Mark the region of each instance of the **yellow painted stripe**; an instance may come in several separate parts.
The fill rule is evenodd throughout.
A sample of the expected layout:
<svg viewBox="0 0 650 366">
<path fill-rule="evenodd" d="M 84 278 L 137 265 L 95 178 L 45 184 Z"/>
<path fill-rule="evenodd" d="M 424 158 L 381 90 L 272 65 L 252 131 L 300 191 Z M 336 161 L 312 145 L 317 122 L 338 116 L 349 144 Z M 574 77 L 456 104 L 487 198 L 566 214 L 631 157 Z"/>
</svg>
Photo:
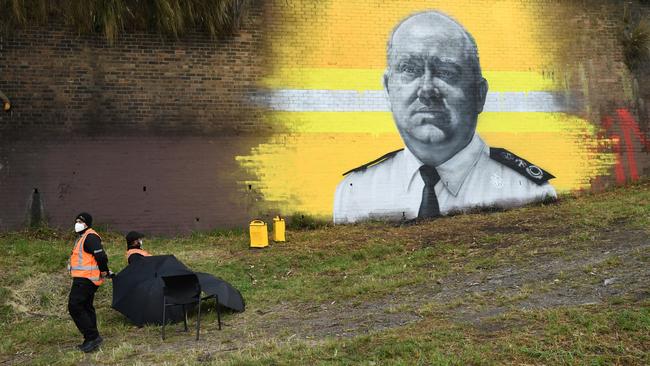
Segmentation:
<svg viewBox="0 0 650 366">
<path fill-rule="evenodd" d="M 287 68 L 277 70 L 270 76 L 262 80 L 262 86 L 267 88 L 276 89 L 321 89 L 330 90 L 380 90 L 383 88 L 382 83 L 383 69 L 350 69 L 328 68 Z"/>
<path fill-rule="evenodd" d="M 269 112 L 266 117 L 271 124 L 283 126 L 292 132 L 303 133 L 367 133 L 372 134 L 397 133 L 391 113 L 387 112 L 279 112 Z M 587 132 L 591 134 L 595 134 L 595 127 L 587 121 L 564 113 L 520 112 L 484 112 L 479 117 L 477 129 L 478 133 L 491 132 L 522 133 L 553 132 L 558 133 L 568 133 L 575 131 Z"/>
<path fill-rule="evenodd" d="M 254 148 L 250 155 L 237 157 L 238 162 L 257 176 L 260 180 L 248 182 L 259 189 L 266 202 L 282 209 L 284 214 L 295 212 L 308 212 L 315 215 L 331 215 L 334 190 L 342 178 L 341 173 L 403 146 L 400 136 L 395 133 L 370 134 L 366 133 L 294 133 L 275 136 Z M 589 187 L 592 178 L 608 172 L 614 162 L 613 153 L 598 152 L 597 146 L 605 142 L 589 137 L 587 130 L 583 133 L 532 132 L 524 133 L 498 132 L 486 132 L 481 135 L 489 145 L 505 148 L 544 168 L 556 176 L 551 182 L 559 192 L 574 190 Z"/>
<path fill-rule="evenodd" d="M 350 69 L 328 68 L 286 68 L 278 70 L 261 82 L 262 87 L 273 89 L 306 89 L 329 90 L 383 90 L 382 80 L 384 69 Z M 521 71 L 485 71 L 484 76 L 488 81 L 490 91 L 499 92 L 515 92 L 548 91 L 558 90 L 553 80 L 545 77 L 541 73 Z"/>
<path fill-rule="evenodd" d="M 578 131 L 592 135 L 596 132 L 596 128 L 588 121 L 575 116 L 563 113 L 533 112 L 485 112 L 480 115 L 477 129 L 478 133 L 491 132 L 518 133 L 534 133 L 545 132 L 570 133 L 574 131 Z"/>
<path fill-rule="evenodd" d="M 483 73 L 488 82 L 490 91 L 499 92 L 520 92 L 543 91 L 555 91 L 560 89 L 554 80 L 543 75 L 537 72 L 515 71 L 484 71 Z"/>
<path fill-rule="evenodd" d="M 549 65 L 559 49 L 555 44 L 554 31 L 544 25 L 544 18 L 553 15 L 559 4 L 551 6 L 545 2 L 513 0 L 485 1 L 467 0 L 357 0 L 353 1 L 335 0 L 286 0 L 286 6 L 268 6 L 270 19 L 275 19 L 273 28 L 265 35 L 270 41 L 270 65 L 287 65 L 301 67 L 383 68 L 385 64 L 387 39 L 393 28 L 408 15 L 428 9 L 438 9 L 456 18 L 474 37 L 478 45 L 481 62 L 485 70 L 527 71 L 532 70 L 541 70 Z"/>
</svg>

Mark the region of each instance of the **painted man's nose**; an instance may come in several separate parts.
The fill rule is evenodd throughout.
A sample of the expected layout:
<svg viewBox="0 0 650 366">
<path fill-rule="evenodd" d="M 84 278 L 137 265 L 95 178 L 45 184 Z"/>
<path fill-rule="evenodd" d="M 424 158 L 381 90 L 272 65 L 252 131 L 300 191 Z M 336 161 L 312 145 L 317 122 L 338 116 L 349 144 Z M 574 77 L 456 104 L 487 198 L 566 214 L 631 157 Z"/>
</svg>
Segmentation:
<svg viewBox="0 0 650 366">
<path fill-rule="evenodd" d="M 431 106 L 440 99 L 440 92 L 434 84 L 434 76 L 431 70 L 426 70 L 421 80 L 421 84 L 417 94 L 419 101 L 423 104 L 427 106 Z"/>
<path fill-rule="evenodd" d="M 418 98 L 422 104 L 427 106 L 431 106 L 432 104 L 440 99 L 440 93 L 438 89 L 429 81 L 425 81 L 418 91 Z"/>
</svg>

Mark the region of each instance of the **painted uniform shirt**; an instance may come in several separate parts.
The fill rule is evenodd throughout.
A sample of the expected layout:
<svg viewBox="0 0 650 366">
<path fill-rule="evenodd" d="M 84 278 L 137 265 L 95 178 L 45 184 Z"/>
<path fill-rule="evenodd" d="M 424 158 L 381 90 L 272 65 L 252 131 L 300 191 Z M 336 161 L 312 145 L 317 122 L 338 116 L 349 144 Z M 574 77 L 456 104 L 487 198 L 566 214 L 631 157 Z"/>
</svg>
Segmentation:
<svg viewBox="0 0 650 366">
<path fill-rule="evenodd" d="M 476 133 L 470 143 L 453 157 L 435 168 L 441 179 L 434 187 L 442 215 L 479 207 L 511 207 L 523 205 L 532 202 L 557 197 L 555 190 L 548 182 L 539 185 L 520 173 L 490 158 L 490 149 Z M 422 162 L 406 148 L 391 157 L 364 170 L 354 171 L 346 176 L 338 185 L 335 193 L 333 218 L 335 223 L 350 223 L 367 219 L 412 219 L 417 217 L 421 201 L 424 184 L 419 172 Z"/>
</svg>

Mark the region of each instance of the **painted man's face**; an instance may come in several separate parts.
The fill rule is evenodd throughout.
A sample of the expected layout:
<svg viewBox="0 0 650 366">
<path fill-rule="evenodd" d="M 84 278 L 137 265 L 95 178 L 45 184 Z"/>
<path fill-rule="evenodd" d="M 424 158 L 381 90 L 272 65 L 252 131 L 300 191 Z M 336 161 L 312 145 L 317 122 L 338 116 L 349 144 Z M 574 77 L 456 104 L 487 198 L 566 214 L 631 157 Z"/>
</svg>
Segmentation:
<svg viewBox="0 0 650 366">
<path fill-rule="evenodd" d="M 389 61 L 389 70 L 385 76 L 385 84 L 396 125 L 406 145 L 423 162 L 432 165 L 437 165 L 447 160 L 469 143 L 475 131 L 478 113 L 481 112 L 487 91 L 487 85 L 484 79 L 476 75 L 472 67 L 472 60 L 467 54 L 469 48 L 462 29 L 447 20 L 432 22 L 431 18 L 415 16 L 400 26 L 393 36 L 392 51 Z"/>
</svg>

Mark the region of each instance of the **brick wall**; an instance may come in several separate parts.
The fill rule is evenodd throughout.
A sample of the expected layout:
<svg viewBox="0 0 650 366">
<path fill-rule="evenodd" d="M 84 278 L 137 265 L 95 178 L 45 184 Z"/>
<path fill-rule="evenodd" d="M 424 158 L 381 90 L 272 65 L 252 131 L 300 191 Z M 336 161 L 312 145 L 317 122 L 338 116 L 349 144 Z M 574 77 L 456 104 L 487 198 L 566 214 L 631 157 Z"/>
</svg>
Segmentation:
<svg viewBox="0 0 650 366">
<path fill-rule="evenodd" d="M 221 227 L 243 226 L 252 217 L 299 212 L 330 218 L 332 195 L 341 173 L 402 145 L 389 113 L 381 110 L 381 75 L 385 66 L 386 37 L 397 21 L 413 11 L 436 7 L 458 18 L 477 39 L 483 70 L 489 74 L 491 90 L 526 94 L 539 88 L 566 99 L 565 111 L 537 116 L 520 114 L 523 123 L 539 117 L 534 128 L 517 127 L 511 132 L 484 132 L 498 146 L 510 148 L 557 174 L 566 192 L 622 184 L 650 175 L 647 115 L 640 114 L 631 76 L 623 63 L 618 37 L 623 7 L 616 1 L 438 1 L 337 1 L 253 1 L 240 31 L 231 38 L 215 40 L 197 32 L 172 40 L 144 32 L 124 34 L 110 47 L 101 36 L 80 36 L 59 24 L 16 31 L 11 35 L 0 35 L 0 88 L 13 102 L 12 112 L 0 114 L 0 230 L 15 229 L 29 223 L 36 206 L 51 225 L 68 227 L 77 210 L 95 212 L 98 221 L 123 231 L 136 230 L 170 234 Z M 255 98 L 270 93 L 280 94 L 279 108 Z M 371 99 L 380 110 L 369 113 L 362 104 Z M 514 74 L 527 77 L 518 90 Z M 483 126 L 494 126 L 486 113 Z M 506 121 L 505 115 L 498 115 L 493 120 Z M 647 84 L 641 72 L 638 84 Z M 40 203 L 33 204 L 36 189 Z M 330 105 L 324 98 L 336 98 Z"/>
<path fill-rule="evenodd" d="M 79 36 L 59 24 L 55 23 L 46 28 L 25 29 L 2 37 L 0 59 L 0 89 L 10 96 L 14 106 L 12 114 L 0 116 L 0 133 L 3 137 L 32 134 L 44 136 L 76 134 L 89 135 L 120 135 L 142 133 L 157 135 L 202 134 L 215 135 L 258 132 L 260 127 L 256 120 L 259 113 L 247 103 L 246 95 L 253 91 L 264 66 L 258 55 L 262 42 L 262 13 L 259 7 L 253 7 L 244 21 L 242 29 L 232 38 L 216 40 L 200 33 L 193 33 L 176 40 L 164 38 L 156 34 L 130 33 L 121 35 L 112 47 L 100 36 Z"/>
</svg>

